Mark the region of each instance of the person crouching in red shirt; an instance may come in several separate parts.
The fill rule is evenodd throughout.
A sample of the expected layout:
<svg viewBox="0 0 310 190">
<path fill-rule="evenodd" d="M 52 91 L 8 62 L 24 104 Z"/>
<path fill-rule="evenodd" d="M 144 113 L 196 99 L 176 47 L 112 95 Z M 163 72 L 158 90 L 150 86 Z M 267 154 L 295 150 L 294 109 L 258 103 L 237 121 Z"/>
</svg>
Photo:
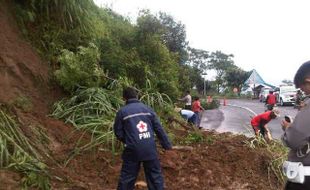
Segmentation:
<svg viewBox="0 0 310 190">
<path fill-rule="evenodd" d="M 273 119 L 274 119 L 279 116 L 279 111 L 275 109 L 271 110 L 273 111 L 268 111 L 261 114 L 257 115 L 256 116 L 252 118 L 251 123 L 252 126 L 256 136 L 262 135 L 266 141 L 268 141 L 272 140 L 272 137 L 270 132 L 267 126 L 267 122 L 268 123 Z"/>
</svg>

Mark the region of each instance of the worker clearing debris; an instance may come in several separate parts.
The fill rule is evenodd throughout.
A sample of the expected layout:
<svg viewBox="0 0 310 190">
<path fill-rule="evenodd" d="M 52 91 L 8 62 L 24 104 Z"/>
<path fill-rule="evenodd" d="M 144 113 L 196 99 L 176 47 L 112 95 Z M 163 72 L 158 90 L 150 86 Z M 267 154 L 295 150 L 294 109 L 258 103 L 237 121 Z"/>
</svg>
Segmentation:
<svg viewBox="0 0 310 190">
<path fill-rule="evenodd" d="M 194 125 L 197 126 L 197 116 L 193 111 L 180 108 L 176 107 L 175 110 L 175 111 L 179 113 L 182 117 L 183 118 L 189 123 Z"/>
<path fill-rule="evenodd" d="M 271 110 L 273 111 L 267 111 L 261 114 L 254 116 L 251 120 L 251 126 L 252 126 L 256 136 L 257 137 L 261 134 L 267 142 L 271 141 L 272 140 L 272 136 L 269 129 L 268 129 L 267 125 L 271 120 L 276 118 L 279 117 L 279 110 L 275 109 Z"/>
</svg>

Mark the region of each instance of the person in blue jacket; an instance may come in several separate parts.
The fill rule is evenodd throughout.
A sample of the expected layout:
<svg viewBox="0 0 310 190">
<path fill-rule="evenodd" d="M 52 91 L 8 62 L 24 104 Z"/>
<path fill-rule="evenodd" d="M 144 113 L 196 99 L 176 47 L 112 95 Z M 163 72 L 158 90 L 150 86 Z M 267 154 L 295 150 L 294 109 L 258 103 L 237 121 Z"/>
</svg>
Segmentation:
<svg viewBox="0 0 310 190">
<path fill-rule="evenodd" d="M 164 183 L 159 160 L 157 154 L 155 139 L 155 133 L 165 151 L 173 148 L 157 116 L 153 110 L 141 102 L 137 98 L 137 93 L 135 89 L 131 87 L 123 88 L 123 97 L 127 104 L 124 106 L 117 112 L 114 125 L 114 132 L 118 140 L 124 143 L 124 150 L 122 156 L 123 162 L 117 190 L 133 190 L 140 168 L 141 163 L 143 164 L 146 181 L 149 190 L 164 190 Z"/>
</svg>

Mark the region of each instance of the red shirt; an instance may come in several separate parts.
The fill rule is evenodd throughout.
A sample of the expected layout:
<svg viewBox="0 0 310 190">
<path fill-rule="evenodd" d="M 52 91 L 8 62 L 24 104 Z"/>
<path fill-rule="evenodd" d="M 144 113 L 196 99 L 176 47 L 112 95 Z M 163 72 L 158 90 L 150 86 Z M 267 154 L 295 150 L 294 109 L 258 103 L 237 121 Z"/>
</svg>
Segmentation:
<svg viewBox="0 0 310 190">
<path fill-rule="evenodd" d="M 271 104 L 272 105 L 276 104 L 276 96 L 273 94 L 269 94 L 267 97 L 267 104 Z"/>
<path fill-rule="evenodd" d="M 251 125 L 254 126 L 258 126 L 267 124 L 271 119 L 270 115 L 271 113 L 271 111 L 267 111 L 267 112 L 260 114 L 254 117 L 251 121 Z"/>
<path fill-rule="evenodd" d="M 200 112 L 201 108 L 201 105 L 199 100 L 197 100 L 193 102 L 192 107 L 192 111 L 195 112 Z"/>
</svg>

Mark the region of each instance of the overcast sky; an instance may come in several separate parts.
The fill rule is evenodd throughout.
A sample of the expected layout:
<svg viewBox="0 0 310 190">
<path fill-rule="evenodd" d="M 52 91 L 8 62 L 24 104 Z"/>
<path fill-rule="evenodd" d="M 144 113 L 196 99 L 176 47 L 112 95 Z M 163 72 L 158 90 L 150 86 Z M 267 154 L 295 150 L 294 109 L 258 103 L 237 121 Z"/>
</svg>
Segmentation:
<svg viewBox="0 0 310 190">
<path fill-rule="evenodd" d="M 293 80 L 294 75 L 299 66 L 310 59 L 310 16 L 309 12 L 310 4 L 310 0 L 94 0 L 97 5 L 102 6 L 107 6 L 122 15 L 131 18 L 135 21 L 139 10 L 147 8 L 153 13 L 161 11 L 165 12 L 174 17 L 175 20 L 185 24 L 186 28 L 187 38 L 191 47 L 210 51 L 214 51 L 219 50 L 227 54 L 234 54 L 234 60 L 236 65 L 247 71 L 256 69 L 266 82 L 275 85 L 280 84 L 283 79 Z"/>
</svg>

